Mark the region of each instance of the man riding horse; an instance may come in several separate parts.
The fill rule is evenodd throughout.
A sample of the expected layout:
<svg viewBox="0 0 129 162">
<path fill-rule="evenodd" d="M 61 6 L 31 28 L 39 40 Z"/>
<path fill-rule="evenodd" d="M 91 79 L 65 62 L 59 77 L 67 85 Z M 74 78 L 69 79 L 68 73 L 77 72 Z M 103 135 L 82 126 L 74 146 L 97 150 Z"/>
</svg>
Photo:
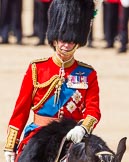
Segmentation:
<svg viewBox="0 0 129 162">
<path fill-rule="evenodd" d="M 48 16 L 48 21 L 49 19 L 47 34 L 48 42 L 53 48 L 55 52 L 51 57 L 43 59 L 39 59 L 32 62 L 29 66 L 27 70 L 22 83 L 20 92 L 17 100 L 15 106 L 13 113 L 9 122 L 7 140 L 5 146 L 5 157 L 7 162 L 12 162 L 17 161 L 21 153 L 24 149 L 31 137 L 39 131 L 41 127 L 47 125 L 54 120 L 59 121 L 63 118 L 67 119 L 71 118 L 78 122 L 82 121 L 81 124 L 76 126 L 68 132 L 66 136 L 67 140 L 71 140 L 75 143 L 79 143 L 86 134 L 90 135 L 100 120 L 101 114 L 99 106 L 99 88 L 96 70 L 91 66 L 85 63 L 78 61 L 74 58 L 74 53 L 78 48 L 86 45 L 89 32 L 94 18 L 98 9 L 100 2 L 98 1 L 93 2 L 93 0 L 53 0 L 50 6 Z M 34 118 L 33 122 L 26 127 L 24 136 L 23 140 L 19 143 L 22 132 L 29 118 L 30 110 L 34 111 Z"/>
</svg>

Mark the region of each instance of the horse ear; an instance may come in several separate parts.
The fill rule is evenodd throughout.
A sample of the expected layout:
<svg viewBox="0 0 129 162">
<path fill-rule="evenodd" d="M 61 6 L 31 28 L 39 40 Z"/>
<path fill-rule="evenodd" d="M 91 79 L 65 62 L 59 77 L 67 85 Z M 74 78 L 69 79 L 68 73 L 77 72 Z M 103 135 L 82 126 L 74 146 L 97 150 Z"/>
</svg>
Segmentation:
<svg viewBox="0 0 129 162">
<path fill-rule="evenodd" d="M 122 138 L 119 142 L 117 149 L 116 156 L 115 155 L 116 162 L 121 162 L 123 156 L 126 150 L 126 141 L 127 137 L 123 137 L 125 138 Z"/>
</svg>

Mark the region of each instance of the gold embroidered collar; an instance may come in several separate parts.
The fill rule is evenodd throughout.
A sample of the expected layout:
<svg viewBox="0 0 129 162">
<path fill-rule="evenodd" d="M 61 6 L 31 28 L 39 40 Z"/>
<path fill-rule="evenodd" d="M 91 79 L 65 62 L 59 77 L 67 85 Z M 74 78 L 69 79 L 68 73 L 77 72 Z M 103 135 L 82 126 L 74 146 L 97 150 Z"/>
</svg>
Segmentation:
<svg viewBox="0 0 129 162">
<path fill-rule="evenodd" d="M 56 55 L 58 54 L 54 54 L 52 57 L 53 62 L 58 66 L 61 67 L 67 68 L 73 65 L 75 61 L 74 57 L 73 57 L 69 60 L 64 62 Z"/>
</svg>

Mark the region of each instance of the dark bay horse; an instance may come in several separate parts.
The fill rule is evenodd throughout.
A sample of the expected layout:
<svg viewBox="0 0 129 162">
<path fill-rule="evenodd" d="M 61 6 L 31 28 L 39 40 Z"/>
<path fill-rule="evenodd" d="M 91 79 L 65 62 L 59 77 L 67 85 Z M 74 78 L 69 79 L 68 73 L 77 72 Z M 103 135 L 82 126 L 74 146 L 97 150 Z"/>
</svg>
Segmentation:
<svg viewBox="0 0 129 162">
<path fill-rule="evenodd" d="M 61 162 L 59 161 L 66 162 L 121 162 L 124 153 L 126 149 L 126 137 L 122 138 L 119 142 L 116 153 L 111 150 L 103 140 L 99 137 L 95 135 L 92 135 L 88 138 L 84 138 L 83 141 L 77 144 L 73 144 L 72 145 L 70 141 L 65 141 L 58 160 L 54 160 L 56 159 L 59 152 L 60 145 L 64 136 L 66 135 L 68 131 L 74 127 L 77 123 L 72 120 L 69 119 L 65 120 L 65 119 L 60 122 L 56 122 L 56 121 L 53 122 L 47 126 L 41 128 L 38 133 L 33 136 L 25 147 L 20 157 L 19 158 L 18 162 Z"/>
</svg>

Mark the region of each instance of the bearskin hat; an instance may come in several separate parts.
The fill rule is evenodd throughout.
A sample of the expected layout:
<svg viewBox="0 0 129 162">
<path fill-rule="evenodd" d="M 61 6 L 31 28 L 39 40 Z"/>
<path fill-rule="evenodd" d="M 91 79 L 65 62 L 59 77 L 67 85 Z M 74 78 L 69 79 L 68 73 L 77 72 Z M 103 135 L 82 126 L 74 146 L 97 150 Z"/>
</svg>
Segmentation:
<svg viewBox="0 0 129 162">
<path fill-rule="evenodd" d="M 48 26 L 47 35 L 48 43 L 53 46 L 53 41 L 56 40 L 61 40 L 65 42 L 73 42 L 80 45 L 80 46 L 84 46 L 86 44 L 89 31 L 90 31 L 91 20 L 93 19 L 94 9 L 94 5 L 93 0 L 53 0 L 50 6 L 48 13 Z"/>
</svg>

